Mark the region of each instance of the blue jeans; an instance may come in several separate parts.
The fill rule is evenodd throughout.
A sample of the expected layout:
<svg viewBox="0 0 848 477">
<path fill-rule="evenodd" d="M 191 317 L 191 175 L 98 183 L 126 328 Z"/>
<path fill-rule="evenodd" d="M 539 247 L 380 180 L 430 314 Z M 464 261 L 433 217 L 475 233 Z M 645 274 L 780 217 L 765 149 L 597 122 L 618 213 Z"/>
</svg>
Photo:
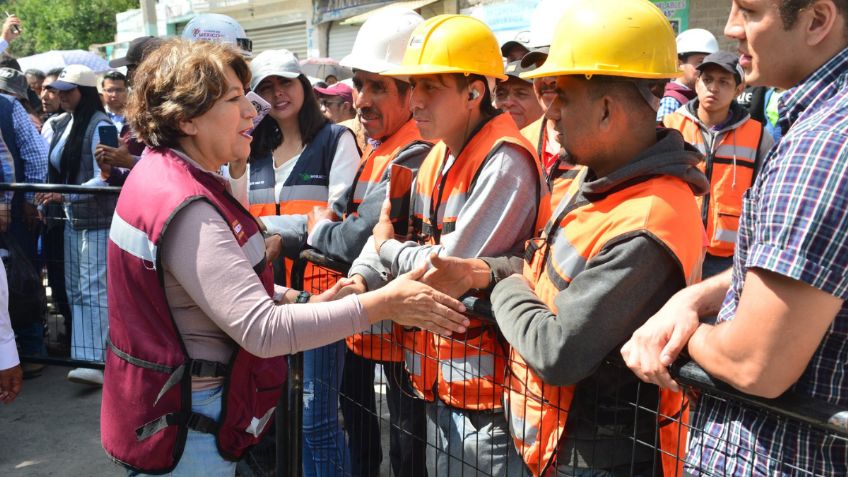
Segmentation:
<svg viewBox="0 0 848 477">
<path fill-rule="evenodd" d="M 433 465 L 436 476 L 462 476 L 466 477 L 483 476 L 523 477 L 527 475 L 522 459 L 516 452 L 503 411 L 491 412 L 479 412 L 449 407 L 437 398 L 435 402 L 428 402 L 426 406 L 427 413 L 428 465 Z"/>
<path fill-rule="evenodd" d="M 380 424 L 389 426 L 389 456 L 393 476 L 426 477 L 426 401 L 416 398 L 403 362 L 381 362 L 386 379 L 386 401 L 389 411 L 389 423 L 382 422 L 377 407 L 375 391 L 375 366 L 379 362 L 360 357 L 348 349 L 345 359 L 341 401 L 341 407 L 348 436 L 351 459 L 351 477 L 371 477 L 379 475 L 382 456 Z"/>
<path fill-rule="evenodd" d="M 234 477 L 236 469 L 236 463 L 225 460 L 218 452 L 214 434 L 205 433 L 189 430 L 187 436 L 184 451 L 177 466 L 172 472 L 164 475 L 179 477 L 183 476 L 188 477 L 198 476 L 213 477 Z M 192 411 L 214 419 L 218 422 L 220 418 L 222 403 L 222 386 L 208 390 L 192 392 Z M 128 475 L 133 477 L 149 475 L 129 471 Z"/>
<path fill-rule="evenodd" d="M 302 454 L 304 477 L 327 477 L 348 475 L 350 471 L 350 462 L 348 449 L 342 428 L 338 418 L 339 394 L 344 362 L 345 347 L 344 340 L 332 344 L 304 352 L 303 431 L 303 450 Z"/>
<path fill-rule="evenodd" d="M 107 304 L 106 251 L 109 229 L 76 230 L 66 223 L 64 233 L 65 280 L 67 296 L 72 314 L 72 328 L 71 357 L 75 359 L 96 362 L 104 362 L 103 352 L 108 331 L 108 308 Z"/>
</svg>

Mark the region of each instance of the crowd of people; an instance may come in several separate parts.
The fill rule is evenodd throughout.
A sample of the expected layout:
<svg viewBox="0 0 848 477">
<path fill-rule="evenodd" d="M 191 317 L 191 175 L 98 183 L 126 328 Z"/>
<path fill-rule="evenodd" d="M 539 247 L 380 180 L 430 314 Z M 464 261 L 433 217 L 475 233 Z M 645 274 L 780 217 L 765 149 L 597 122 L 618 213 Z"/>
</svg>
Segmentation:
<svg viewBox="0 0 848 477">
<path fill-rule="evenodd" d="M 303 351 L 303 475 L 379 476 L 383 452 L 374 383 L 380 365 L 389 417 L 389 462 L 394 475 L 636 475 L 846 475 L 848 448 L 844 440 L 707 393 L 694 399 L 667 370 L 684 350 L 710 375 L 749 395 L 775 398 L 789 390 L 805 398 L 848 407 L 844 351 L 848 322 L 845 110 L 848 99 L 848 1 L 732 0 L 724 34 L 736 42 L 736 51 L 722 51 L 714 34 L 701 28 L 675 33 L 662 12 L 648 0 L 542 0 L 534 13 L 530 40 L 499 43 L 489 26 L 472 16 L 447 14 L 426 19 L 400 6 L 371 15 L 340 64 L 353 72 L 351 81 L 311 82 L 292 51 L 266 50 L 253 56 L 249 39 L 237 21 L 217 13 L 196 16 L 179 39 L 138 38 L 112 66 L 128 69 L 99 76 L 76 64 L 57 71 L 21 71 L 8 56 L 0 69 L 1 181 L 123 187 L 119 196 L 56 192 L 6 194 L 0 204 L 0 229 L 46 270 L 55 306 L 66 317 L 71 358 L 105 364 L 105 373 L 84 367 L 69 371 L 73 381 L 103 385 L 101 437 L 105 451 L 132 474 L 235 475 L 235 466 L 266 434 L 288 370 L 284 356 Z M 20 392 L 23 370 L 19 367 L 7 315 L 0 313 L 0 401 L 9 402 Z M 29 321 L 15 328 L 23 355 L 44 354 L 42 322 Z M 346 266 L 346 277 L 317 260 L 300 269 L 304 291 L 291 279 L 304 249 Z M 470 295 L 490 300 L 494 322 L 467 314 L 459 298 Z M 3 24 L 1 50 L 24 30 L 12 15 Z M 9 293 L 0 279 L 0 312 L 6 312 Z M 609 356 L 620 354 L 627 368 L 604 365 Z"/>
</svg>

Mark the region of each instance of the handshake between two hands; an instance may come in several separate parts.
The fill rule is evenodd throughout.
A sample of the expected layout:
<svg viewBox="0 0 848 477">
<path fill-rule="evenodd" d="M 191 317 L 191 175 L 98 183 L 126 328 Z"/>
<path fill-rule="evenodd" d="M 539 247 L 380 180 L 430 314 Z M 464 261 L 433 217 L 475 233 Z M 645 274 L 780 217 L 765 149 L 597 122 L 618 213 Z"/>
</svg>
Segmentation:
<svg viewBox="0 0 848 477">
<path fill-rule="evenodd" d="M 362 276 L 358 275 L 340 280 L 331 288 L 311 298 L 310 303 L 324 302 L 341 299 L 352 294 L 360 295 L 360 302 L 372 323 L 383 320 L 389 319 L 405 327 L 424 329 L 445 336 L 465 332 L 470 323 L 469 319 L 464 315 L 465 307 L 456 299 L 474 286 L 474 261 L 439 256 L 432 254 L 428 263 L 393 280 L 380 289 L 369 292 Z"/>
</svg>

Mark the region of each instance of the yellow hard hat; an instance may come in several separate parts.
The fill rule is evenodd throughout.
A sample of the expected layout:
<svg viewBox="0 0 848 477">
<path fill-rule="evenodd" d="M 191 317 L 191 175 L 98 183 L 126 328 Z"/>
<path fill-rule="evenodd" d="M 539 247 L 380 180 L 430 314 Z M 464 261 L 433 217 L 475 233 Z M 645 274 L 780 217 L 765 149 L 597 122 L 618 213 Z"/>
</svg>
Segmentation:
<svg viewBox="0 0 848 477">
<path fill-rule="evenodd" d="M 677 62 L 675 36 L 672 28 L 662 11 L 648 0 L 581 0 L 570 7 L 563 15 L 557 27 L 546 61 L 537 69 L 520 76 L 528 78 L 568 75 L 599 75 L 649 79 L 675 78 L 681 75 Z"/>
<path fill-rule="evenodd" d="M 403 77 L 420 75 L 453 73 L 474 74 L 506 80 L 503 63 L 498 42 L 493 32 L 481 20 L 465 15 L 453 15 L 447 14 L 430 18 L 421 24 L 412 32 L 400 67 L 383 72 L 382 75 Z"/>
</svg>

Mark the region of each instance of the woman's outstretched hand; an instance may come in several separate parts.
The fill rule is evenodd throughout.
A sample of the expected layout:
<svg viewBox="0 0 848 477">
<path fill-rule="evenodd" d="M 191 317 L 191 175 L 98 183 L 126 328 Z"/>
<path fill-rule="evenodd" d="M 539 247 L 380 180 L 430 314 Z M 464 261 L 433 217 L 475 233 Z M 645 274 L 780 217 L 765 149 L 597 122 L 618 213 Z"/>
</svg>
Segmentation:
<svg viewBox="0 0 848 477">
<path fill-rule="evenodd" d="M 429 265 L 425 264 L 415 270 L 400 276 L 381 289 L 360 295 L 360 300 L 368 315 L 370 321 L 373 322 L 390 319 L 406 327 L 416 327 L 446 336 L 456 333 L 464 333 L 470 322 L 462 313 L 466 310 L 461 302 L 418 281 L 426 272 Z"/>
</svg>

